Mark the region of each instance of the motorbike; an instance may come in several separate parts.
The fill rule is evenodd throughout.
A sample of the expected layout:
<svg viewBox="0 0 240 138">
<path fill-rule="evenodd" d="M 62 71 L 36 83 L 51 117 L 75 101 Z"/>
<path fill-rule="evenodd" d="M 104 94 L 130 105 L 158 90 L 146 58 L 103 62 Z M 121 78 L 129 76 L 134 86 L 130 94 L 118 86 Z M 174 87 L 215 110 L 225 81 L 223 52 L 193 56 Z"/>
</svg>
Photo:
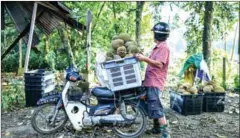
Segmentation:
<svg viewBox="0 0 240 138">
<path fill-rule="evenodd" d="M 139 136 L 145 131 L 147 124 L 147 113 L 146 111 L 140 102 L 142 103 L 141 96 L 145 94 L 142 87 L 135 88 L 114 92 L 109 89 L 105 87 L 96 87 L 91 90 L 91 94 L 96 97 L 97 101 L 97 105 L 91 105 L 86 97 L 87 94 L 83 92 L 79 92 L 76 85 L 78 81 L 84 80 L 72 65 L 65 70 L 65 83 L 62 92 L 54 94 L 41 98 L 38 102 L 39 107 L 34 111 L 31 121 L 33 128 L 38 132 L 44 134 L 50 134 L 55 133 L 63 129 L 63 128 L 69 119 L 75 130 L 80 131 L 84 128 L 101 127 L 110 127 L 117 136 L 125 138 L 134 138 Z M 77 93 L 74 99 L 71 99 L 71 93 Z"/>
</svg>

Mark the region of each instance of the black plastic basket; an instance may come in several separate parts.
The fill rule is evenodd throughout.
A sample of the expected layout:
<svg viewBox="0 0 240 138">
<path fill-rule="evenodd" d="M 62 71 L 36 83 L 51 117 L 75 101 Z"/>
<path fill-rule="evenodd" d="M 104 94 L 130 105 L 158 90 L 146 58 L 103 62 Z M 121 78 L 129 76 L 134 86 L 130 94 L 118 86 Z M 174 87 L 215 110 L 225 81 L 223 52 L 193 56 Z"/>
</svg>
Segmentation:
<svg viewBox="0 0 240 138">
<path fill-rule="evenodd" d="M 31 91 L 25 90 L 26 102 L 26 106 L 36 106 L 37 105 L 37 101 L 42 97 L 42 92 L 40 91 L 33 91 L 35 92 Z"/>
<path fill-rule="evenodd" d="M 47 71 L 44 69 L 36 69 L 38 70 L 33 70 L 23 74 L 25 75 L 23 76 L 28 77 L 41 77 L 54 73 L 51 71 Z"/>
<path fill-rule="evenodd" d="M 26 102 L 26 106 L 35 106 L 37 105 L 37 101 L 43 96 L 41 95 L 45 93 L 46 92 L 51 92 L 55 87 L 55 79 L 54 75 L 52 71 L 47 71 L 43 69 L 36 69 L 38 70 L 33 70 L 26 73 L 24 73 L 25 89 Z"/>
<path fill-rule="evenodd" d="M 203 95 L 204 94 L 190 95 L 181 95 L 178 93 L 174 92 L 170 92 L 170 108 L 178 112 L 183 115 L 194 115 L 201 114 L 202 112 Z"/>
<path fill-rule="evenodd" d="M 206 93 L 204 94 L 203 103 L 203 111 L 206 112 L 223 112 L 224 110 L 225 93 L 223 92 L 221 93 Z"/>
</svg>

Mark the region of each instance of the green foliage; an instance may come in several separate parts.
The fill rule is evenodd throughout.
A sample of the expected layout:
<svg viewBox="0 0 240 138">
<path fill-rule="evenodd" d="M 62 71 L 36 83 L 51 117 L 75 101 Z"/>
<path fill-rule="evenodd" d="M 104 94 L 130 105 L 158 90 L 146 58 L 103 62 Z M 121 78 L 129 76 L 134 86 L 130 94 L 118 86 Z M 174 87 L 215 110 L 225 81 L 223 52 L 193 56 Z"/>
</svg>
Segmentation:
<svg viewBox="0 0 240 138">
<path fill-rule="evenodd" d="M 12 78 L 13 77 L 9 75 L 5 78 L 8 79 L 9 83 L 8 85 L 4 86 L 6 88 L 2 89 L 2 95 L 1 108 L 8 111 L 11 110 L 13 110 L 20 107 L 24 107 L 25 103 L 25 97 L 24 88 L 22 83 L 23 82 Z"/>
<path fill-rule="evenodd" d="M 191 12 L 189 17 L 185 24 L 187 28 L 187 32 L 184 35 L 187 41 L 187 50 L 186 52 L 190 55 L 202 51 L 202 41 L 204 13 L 204 2 L 181 2 L 183 3 L 178 3 L 178 6 L 186 10 Z M 233 25 L 237 22 L 238 18 L 238 13 L 239 5 L 235 2 L 214 2 L 213 6 L 214 6 L 213 16 L 212 29 L 213 30 L 211 35 L 212 37 L 212 41 L 221 39 L 223 38 L 223 34 L 233 29 Z"/>
<path fill-rule="evenodd" d="M 240 89 L 240 83 L 239 74 L 237 74 L 236 76 L 235 74 L 234 81 L 234 87 L 238 89 Z"/>
<path fill-rule="evenodd" d="M 14 52 L 9 53 L 11 54 L 6 55 L 6 57 L 0 62 L 2 63 L 1 66 L 1 70 L 4 72 L 15 72 L 17 70 L 18 66 L 18 59 L 17 61 L 18 57 L 18 53 Z"/>
</svg>

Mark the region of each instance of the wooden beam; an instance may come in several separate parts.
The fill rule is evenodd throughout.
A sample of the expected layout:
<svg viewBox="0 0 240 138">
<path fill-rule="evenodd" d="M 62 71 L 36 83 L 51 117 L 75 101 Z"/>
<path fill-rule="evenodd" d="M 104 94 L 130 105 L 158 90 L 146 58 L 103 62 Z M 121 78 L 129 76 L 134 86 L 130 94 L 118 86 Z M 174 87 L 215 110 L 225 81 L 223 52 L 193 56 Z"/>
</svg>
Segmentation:
<svg viewBox="0 0 240 138">
<path fill-rule="evenodd" d="M 24 71 L 25 73 L 28 72 L 28 67 L 30 54 L 31 44 L 32 46 L 32 41 L 34 30 L 35 22 L 37 11 L 37 2 L 34 2 L 34 4 L 32 16 L 30 30 L 28 42 L 26 54 L 25 59 Z"/>
<path fill-rule="evenodd" d="M 30 22 L 25 28 L 15 40 L 8 48 L 2 55 L 1 57 L 2 61 L 8 53 L 13 49 L 21 38 L 27 34 L 25 33 L 28 33 L 30 26 Z"/>
<path fill-rule="evenodd" d="M 13 49 L 21 38 L 26 35 L 27 32 L 28 34 L 30 27 L 30 23 L 29 23 L 20 34 L 13 42 L 3 54 L 2 53 L 1 59 L 3 60 L 8 53 Z M 38 18 L 43 15 L 44 11 L 43 9 L 37 16 L 37 18 Z"/>
</svg>

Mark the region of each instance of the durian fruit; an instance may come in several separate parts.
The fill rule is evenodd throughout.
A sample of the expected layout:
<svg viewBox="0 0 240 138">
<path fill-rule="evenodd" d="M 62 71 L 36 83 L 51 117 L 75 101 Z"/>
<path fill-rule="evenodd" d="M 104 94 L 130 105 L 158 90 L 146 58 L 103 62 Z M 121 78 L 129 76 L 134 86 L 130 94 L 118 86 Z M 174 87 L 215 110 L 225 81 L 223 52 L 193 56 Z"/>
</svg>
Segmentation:
<svg viewBox="0 0 240 138">
<path fill-rule="evenodd" d="M 120 33 L 122 34 L 119 34 L 118 38 L 122 39 L 123 41 L 124 39 L 124 42 L 130 41 L 131 39 L 130 35 L 129 35 L 125 33 Z"/>
<path fill-rule="evenodd" d="M 106 61 L 109 61 L 115 59 L 112 57 L 106 57 Z"/>
<path fill-rule="evenodd" d="M 126 54 L 125 57 L 130 57 L 135 56 L 133 54 L 129 53 L 130 54 Z"/>
<path fill-rule="evenodd" d="M 186 91 L 182 94 L 185 95 L 189 95 L 192 94 Z"/>
<path fill-rule="evenodd" d="M 184 89 L 180 88 L 176 91 L 180 93 L 185 93 L 187 91 Z"/>
<path fill-rule="evenodd" d="M 113 57 L 114 55 L 114 51 L 113 50 L 109 50 L 108 52 L 107 50 L 106 56 L 109 57 Z"/>
<path fill-rule="evenodd" d="M 220 86 L 216 86 L 213 90 L 215 92 L 225 92 L 224 88 Z"/>
<path fill-rule="evenodd" d="M 117 48 L 124 45 L 124 41 L 121 39 L 116 39 L 111 41 L 113 42 L 111 44 L 113 49 L 115 50 L 119 49 Z"/>
<path fill-rule="evenodd" d="M 191 84 L 187 83 L 183 83 L 185 84 L 182 84 L 179 88 L 185 89 L 186 90 L 190 88 L 191 86 L 192 88 Z"/>
<path fill-rule="evenodd" d="M 85 81 L 79 81 L 78 83 L 78 87 L 80 87 L 83 91 L 84 92 L 88 91 L 89 87 L 89 82 Z"/>
<path fill-rule="evenodd" d="M 201 91 L 203 91 L 204 85 L 203 84 L 199 84 L 198 86 L 198 90 Z"/>
<path fill-rule="evenodd" d="M 123 56 L 124 58 L 127 52 L 127 50 L 125 46 L 120 46 L 119 48 L 118 46 L 117 53 L 118 55 L 123 58 Z"/>
<path fill-rule="evenodd" d="M 191 87 L 186 90 L 192 94 L 197 94 L 198 90 L 195 86 Z"/>
<path fill-rule="evenodd" d="M 122 58 L 118 55 L 114 55 L 114 59 L 120 59 Z"/>
<path fill-rule="evenodd" d="M 113 36 L 112 40 L 115 40 L 120 38 L 116 35 L 114 36 Z"/>
<path fill-rule="evenodd" d="M 213 88 L 213 86 L 211 85 L 207 85 L 203 87 L 203 92 L 212 92 Z"/>
<path fill-rule="evenodd" d="M 131 46 L 137 46 L 136 42 L 131 40 L 131 41 L 124 42 L 126 43 L 124 44 L 126 47 Z"/>
<path fill-rule="evenodd" d="M 140 50 L 136 47 L 138 46 L 131 45 L 127 47 L 129 53 L 134 54 L 136 54 L 140 52 Z"/>
</svg>

